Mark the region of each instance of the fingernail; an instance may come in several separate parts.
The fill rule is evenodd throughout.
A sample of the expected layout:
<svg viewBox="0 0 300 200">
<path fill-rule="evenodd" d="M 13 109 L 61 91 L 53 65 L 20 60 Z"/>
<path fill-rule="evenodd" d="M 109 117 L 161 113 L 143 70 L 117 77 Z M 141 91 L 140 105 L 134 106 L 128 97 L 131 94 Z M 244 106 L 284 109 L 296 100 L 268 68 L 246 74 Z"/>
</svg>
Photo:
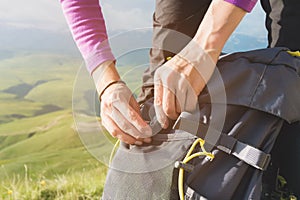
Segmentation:
<svg viewBox="0 0 300 200">
<path fill-rule="evenodd" d="M 135 145 L 139 145 L 139 146 L 143 144 L 143 142 L 141 141 L 135 141 Z"/>
<path fill-rule="evenodd" d="M 150 138 L 145 138 L 143 141 L 147 143 L 151 143 L 152 139 Z"/>
</svg>

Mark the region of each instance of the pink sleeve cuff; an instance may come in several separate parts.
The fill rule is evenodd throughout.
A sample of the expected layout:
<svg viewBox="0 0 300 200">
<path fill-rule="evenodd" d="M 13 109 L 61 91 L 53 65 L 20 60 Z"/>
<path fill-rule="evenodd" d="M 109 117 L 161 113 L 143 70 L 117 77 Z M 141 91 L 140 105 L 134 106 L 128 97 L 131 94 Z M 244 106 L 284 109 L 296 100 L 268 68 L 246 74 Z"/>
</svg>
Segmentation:
<svg viewBox="0 0 300 200">
<path fill-rule="evenodd" d="M 105 47 L 98 50 L 100 51 L 95 51 L 91 53 L 88 57 L 85 58 L 85 61 L 86 67 L 90 74 L 102 63 L 106 62 L 107 61 L 115 61 L 115 57 L 113 55 L 109 46 L 107 46 Z"/>
<path fill-rule="evenodd" d="M 223 0 L 230 3 L 231 3 L 236 6 L 246 11 L 247 12 L 251 12 L 255 5 L 256 5 L 257 1 L 258 0 Z"/>
</svg>

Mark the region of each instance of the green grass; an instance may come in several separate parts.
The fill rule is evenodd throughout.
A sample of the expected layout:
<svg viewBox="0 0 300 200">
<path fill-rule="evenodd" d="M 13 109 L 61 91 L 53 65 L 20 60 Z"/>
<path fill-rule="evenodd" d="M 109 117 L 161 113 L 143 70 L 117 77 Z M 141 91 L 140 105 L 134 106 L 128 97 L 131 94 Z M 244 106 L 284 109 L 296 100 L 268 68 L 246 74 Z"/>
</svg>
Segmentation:
<svg viewBox="0 0 300 200">
<path fill-rule="evenodd" d="M 0 84 L 0 90 L 22 83 L 34 84 L 39 80 L 46 80 L 64 77 L 69 76 L 74 77 L 81 63 L 80 59 L 62 55 L 52 54 L 30 54 L 28 55 L 22 55 L 15 57 L 7 59 L 1 60 L 0 65 L 0 77 L 1 75 Z"/>
<path fill-rule="evenodd" d="M 77 134 L 74 129 L 73 118 L 70 111 L 60 111 L 31 118 L 23 119 L 6 124 L 0 126 L 2 130 L 0 138 L 0 175 L 1 179 L 0 192 L 0 198 L 2 194 L 2 199 L 82 199 L 99 199 L 101 195 L 106 172 L 106 167 L 99 161 L 93 157 L 83 146 Z M 9 135 L 4 134 L 3 127 L 7 130 L 13 130 Z M 39 183 L 46 180 L 47 185 L 42 187 Z M 35 130 L 35 134 L 31 135 L 33 130 Z M 15 125 L 20 123 L 20 127 Z M 8 194 L 11 190 L 13 194 Z M 26 165 L 26 170 L 23 169 Z"/>
<path fill-rule="evenodd" d="M 66 122 L 66 117 L 70 126 L 73 121 L 72 118 L 71 111 L 68 111 L 64 110 L 46 114 L 44 115 L 27 118 L 20 119 L 18 120 L 0 125 L 0 136 L 13 135 L 26 134 L 30 134 L 30 133 L 39 131 L 48 130 L 53 127 L 53 123 L 57 123 L 61 120 L 64 119 Z"/>
<path fill-rule="evenodd" d="M 2 158 L 10 157 L 10 155 L 17 155 L 18 157 L 32 153 L 38 151 L 36 152 L 51 150 L 56 149 L 54 150 L 59 150 L 69 148 L 75 146 L 79 146 L 80 142 L 78 139 L 76 132 L 72 128 L 72 119 L 70 115 L 65 116 L 63 115 L 52 119 L 49 123 L 45 123 L 41 126 L 37 126 L 28 131 L 31 132 L 23 132 L 22 134 L 29 134 L 36 133 L 31 137 L 27 137 L 27 139 L 15 143 L 15 144 L 11 145 L 0 151 Z M 22 124 L 25 126 L 27 124 Z M 18 134 L 21 134 L 20 131 Z"/>
<path fill-rule="evenodd" d="M 54 199 L 59 199 L 63 200 L 68 199 L 77 199 L 84 200 L 100 199 L 103 189 L 104 179 L 107 169 L 103 165 L 96 163 L 91 163 L 90 161 L 89 165 L 93 167 L 86 168 L 82 168 L 76 171 L 70 170 L 65 173 L 61 175 L 56 175 L 49 178 L 45 175 L 41 173 L 41 174 L 33 179 L 30 170 L 32 169 L 25 165 L 24 164 L 22 171 L 23 171 L 22 176 L 18 175 L 14 175 L 9 181 L 4 181 L 0 182 L 2 186 L 0 189 L 0 198 L 4 200 L 19 199 L 25 200 Z"/>
<path fill-rule="evenodd" d="M 106 163 L 115 140 L 104 130 L 104 134 L 96 133 L 94 128 L 99 125 L 94 116 L 85 115 L 94 106 L 88 104 L 86 98 L 92 98 L 86 94 L 93 94 L 95 90 L 91 77 L 83 70 L 80 77 L 76 77 L 76 73 L 82 64 L 80 59 L 63 55 L 45 54 L 29 54 L 1 60 L 0 65 L 0 180 L 0 199 L 31 199 L 100 199 L 102 193 L 107 167 L 102 163 Z M 132 70 L 132 67 L 122 67 L 118 69 L 130 88 L 137 94 L 136 88 L 140 87 L 142 68 Z M 48 81 L 32 88 L 24 97 L 16 94 L 8 94 L 3 90 L 17 86 L 22 93 L 21 84 L 33 85 L 39 81 Z M 76 118 L 80 123 L 75 126 L 72 110 L 72 98 L 74 82 L 76 91 L 73 99 L 76 104 L 77 113 Z M 46 110 L 51 106 L 58 106 L 63 110 L 57 111 Z M 82 134 L 78 135 L 76 127 L 79 128 Z"/>
<path fill-rule="evenodd" d="M 82 62 L 78 59 L 62 55 L 42 54 L 35 54 L 33 55 L 27 55 L 15 58 L 6 59 L 0 62 L 0 90 L 4 90 L 10 87 L 23 83 L 32 85 L 41 80 L 49 81 L 38 86 L 28 93 L 25 99 L 46 104 L 52 104 L 66 108 L 71 108 L 72 92 L 75 76 Z M 5 95 L 1 94 L 0 98 Z"/>
<path fill-rule="evenodd" d="M 56 105 L 63 108 L 71 108 L 72 102 L 72 94 L 73 84 L 74 80 L 71 79 L 75 77 L 69 77 L 68 79 L 58 80 L 48 82 L 38 86 L 27 94 L 24 99 L 32 100 L 46 104 L 51 104 Z"/>
<path fill-rule="evenodd" d="M 35 112 L 36 112 L 41 109 L 44 104 L 39 102 L 35 102 L 24 100 L 20 100 L 12 98 L 13 99 L 0 100 L 0 106 L 1 110 L 0 117 L 0 121 L 5 121 L 7 122 L 12 120 L 15 118 L 14 115 L 20 115 L 26 117 L 34 116 Z M 1 125 L 0 128 L 1 130 Z"/>
<path fill-rule="evenodd" d="M 64 108 L 70 109 L 72 104 L 72 93 L 74 80 L 78 69 L 81 64 L 81 60 L 79 59 L 63 55 L 47 54 L 29 54 L 7 59 L 1 60 L 0 65 L 0 123 L 12 121 L 19 117 L 13 117 L 17 114 L 29 117 L 34 116 L 37 111 L 42 109 L 42 106 L 49 104 Z M 25 99 L 18 99 L 15 95 L 4 93 L 4 90 L 14 86 L 25 83 L 31 85 L 33 85 L 39 81 L 49 81 L 33 88 L 25 97 Z"/>
<path fill-rule="evenodd" d="M 17 173 L 24 163 L 30 166 L 33 170 L 38 172 L 42 170 L 46 173 L 62 173 L 70 168 L 73 169 L 79 169 L 86 165 L 86 161 L 90 159 L 94 159 L 91 155 L 84 147 L 77 133 L 74 129 L 73 119 L 71 113 L 66 111 L 60 111 L 41 116 L 39 121 L 37 117 L 30 119 L 22 119 L 21 126 L 9 135 L 1 134 L 0 139 L 1 143 L 0 148 L 0 166 L 2 165 L 6 167 L 10 174 Z M 89 149 L 90 152 L 95 151 L 102 156 L 106 155 L 108 157 L 112 144 L 105 144 L 104 136 L 99 135 L 104 139 L 98 139 L 97 146 Z M 12 122 L 3 126 L 7 125 L 7 129 L 13 129 L 13 124 L 17 124 L 17 122 Z M 3 177 L 4 172 L 0 170 L 0 177 Z M 90 132 L 92 136 L 98 133 Z M 95 139 L 91 138 L 92 143 Z M 49 165 L 50 167 L 45 167 L 45 165 Z"/>
<path fill-rule="evenodd" d="M 16 96 L 13 94 L 11 94 L 0 92 L 0 101 L 4 101 L 7 100 L 12 99 Z"/>
</svg>

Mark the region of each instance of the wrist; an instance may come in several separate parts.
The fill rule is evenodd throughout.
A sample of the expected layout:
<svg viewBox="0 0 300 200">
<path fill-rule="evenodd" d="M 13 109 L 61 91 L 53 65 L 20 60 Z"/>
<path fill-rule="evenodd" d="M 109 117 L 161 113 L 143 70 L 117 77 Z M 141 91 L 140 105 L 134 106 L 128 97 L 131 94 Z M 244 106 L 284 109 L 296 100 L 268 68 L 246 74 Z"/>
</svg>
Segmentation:
<svg viewBox="0 0 300 200">
<path fill-rule="evenodd" d="M 107 87 L 111 83 L 120 81 L 120 77 L 115 66 L 115 63 L 112 61 L 106 61 L 98 66 L 93 72 L 92 75 L 97 91 L 99 95 L 102 95 L 104 91 Z"/>
<path fill-rule="evenodd" d="M 220 40 L 221 36 L 217 33 L 209 33 L 211 34 L 207 34 L 193 38 L 198 45 L 206 54 L 210 56 L 210 57 L 214 63 L 217 63 L 219 56 L 225 44 L 225 40 Z"/>
<path fill-rule="evenodd" d="M 122 84 L 126 85 L 126 83 L 124 81 L 120 80 L 116 81 L 113 81 L 109 82 L 104 85 L 103 86 L 102 90 L 98 92 L 99 96 L 99 100 L 101 101 L 103 99 L 101 99 L 105 91 L 111 86 L 115 84 Z"/>
<path fill-rule="evenodd" d="M 206 83 L 207 83 L 211 76 L 215 68 L 216 63 L 215 56 L 219 52 L 216 50 L 211 50 L 211 49 L 207 52 L 205 51 L 201 45 L 194 40 L 191 40 L 186 47 L 177 54 L 180 58 L 185 60 L 191 66 L 195 69 L 204 81 Z"/>
<path fill-rule="evenodd" d="M 199 95 L 202 90 L 205 86 L 206 85 L 206 81 L 204 80 L 203 75 L 206 72 L 200 72 L 200 70 L 198 64 L 195 68 L 194 64 L 193 64 L 184 58 L 177 54 L 173 57 L 172 62 L 174 62 L 173 66 L 175 66 L 175 70 L 182 74 L 192 87 L 193 88 L 196 95 Z M 201 65 L 205 65 L 205 67 L 209 67 L 203 63 L 201 63 Z M 210 69 L 206 69 L 204 70 L 208 70 Z"/>
</svg>

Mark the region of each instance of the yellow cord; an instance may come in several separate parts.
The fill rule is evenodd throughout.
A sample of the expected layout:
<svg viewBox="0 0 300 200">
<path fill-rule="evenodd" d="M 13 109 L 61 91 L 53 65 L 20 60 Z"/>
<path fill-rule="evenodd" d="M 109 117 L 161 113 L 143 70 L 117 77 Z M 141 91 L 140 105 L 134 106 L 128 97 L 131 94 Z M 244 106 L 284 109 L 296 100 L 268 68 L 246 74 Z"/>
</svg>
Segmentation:
<svg viewBox="0 0 300 200">
<path fill-rule="evenodd" d="M 286 52 L 293 56 L 299 57 L 300 56 L 300 52 L 298 51 L 288 51 Z"/>
<path fill-rule="evenodd" d="M 172 59 L 172 57 L 167 57 L 166 60 L 168 61 Z"/>
<path fill-rule="evenodd" d="M 211 160 L 214 159 L 214 155 L 211 153 L 206 151 L 204 147 L 204 145 L 205 141 L 203 139 L 199 138 L 197 139 L 196 139 L 190 148 L 188 152 L 182 162 L 184 164 L 188 163 L 190 161 L 194 158 L 201 156 L 206 156 L 210 158 Z M 179 195 L 181 200 L 184 200 L 184 182 L 183 184 L 184 176 L 184 169 L 182 168 L 179 169 L 178 183 Z M 114 146 L 110 155 L 109 162 L 109 164 L 111 164 L 113 157 L 120 143 L 120 140 L 117 140 Z M 203 152 L 199 152 L 192 154 L 197 145 L 198 144 L 199 144 L 202 151 Z"/>
<path fill-rule="evenodd" d="M 184 164 L 185 164 L 191 160 L 196 157 L 202 156 L 206 156 L 210 158 L 211 160 L 214 159 L 214 155 L 211 153 L 206 151 L 204 147 L 204 145 L 205 141 L 203 139 L 199 138 L 197 139 L 196 139 L 190 148 L 188 152 L 182 162 Z M 184 200 L 184 182 L 183 184 L 184 176 L 184 169 L 182 168 L 179 169 L 178 183 L 179 195 L 181 200 Z M 202 151 L 203 152 L 199 152 L 192 154 L 197 144 L 199 144 Z"/>
<path fill-rule="evenodd" d="M 113 157 L 120 143 L 120 142 L 119 138 L 114 145 L 114 146 L 111 152 L 109 160 L 109 166 L 111 164 Z"/>
</svg>

